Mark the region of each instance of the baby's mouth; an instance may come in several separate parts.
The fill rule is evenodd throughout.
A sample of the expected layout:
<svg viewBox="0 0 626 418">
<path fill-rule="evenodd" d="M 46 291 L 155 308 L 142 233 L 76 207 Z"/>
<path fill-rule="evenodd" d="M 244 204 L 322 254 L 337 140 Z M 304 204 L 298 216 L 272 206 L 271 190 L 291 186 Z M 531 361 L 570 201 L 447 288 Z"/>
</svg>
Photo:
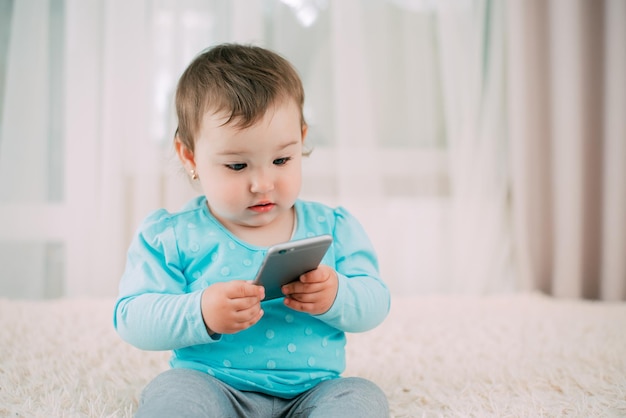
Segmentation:
<svg viewBox="0 0 626 418">
<path fill-rule="evenodd" d="M 249 207 L 250 210 L 257 212 L 267 212 L 271 210 L 275 205 L 274 203 L 268 202 L 262 202 L 260 203 Z"/>
</svg>

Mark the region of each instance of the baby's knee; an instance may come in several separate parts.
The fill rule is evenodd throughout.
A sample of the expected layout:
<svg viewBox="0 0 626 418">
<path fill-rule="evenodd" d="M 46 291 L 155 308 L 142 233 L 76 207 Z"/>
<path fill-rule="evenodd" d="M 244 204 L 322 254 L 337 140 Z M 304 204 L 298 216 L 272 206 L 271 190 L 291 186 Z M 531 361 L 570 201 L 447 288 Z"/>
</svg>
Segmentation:
<svg viewBox="0 0 626 418">
<path fill-rule="evenodd" d="M 363 378 L 355 377 L 351 378 L 346 378 L 349 384 L 351 393 L 359 395 L 356 397 L 360 398 L 360 402 L 371 405 L 373 411 L 382 411 L 386 417 L 388 413 L 388 401 L 386 396 L 382 389 L 373 382 Z M 379 415 L 371 415 L 374 416 L 381 416 Z"/>
<path fill-rule="evenodd" d="M 189 369 L 176 368 L 165 371 L 153 379 L 146 387 L 142 393 L 140 404 L 135 417 L 206 416 L 214 411 L 215 407 L 221 403 L 217 402 L 221 395 L 219 384 L 215 379 L 205 373 Z"/>
<path fill-rule="evenodd" d="M 380 418 L 389 416 L 389 406 L 387 398 L 381 388 L 369 380 L 357 377 L 345 377 L 321 383 L 320 391 L 317 396 L 318 400 L 323 398 L 323 402 L 315 402 L 316 405 L 315 412 L 309 416 L 331 417 L 373 417 Z"/>
</svg>

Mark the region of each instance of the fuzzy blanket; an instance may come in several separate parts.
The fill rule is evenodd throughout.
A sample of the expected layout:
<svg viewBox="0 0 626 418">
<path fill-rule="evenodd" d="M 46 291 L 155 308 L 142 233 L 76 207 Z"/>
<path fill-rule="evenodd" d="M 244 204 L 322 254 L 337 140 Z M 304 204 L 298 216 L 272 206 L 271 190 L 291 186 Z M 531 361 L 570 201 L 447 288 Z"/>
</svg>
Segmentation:
<svg viewBox="0 0 626 418">
<path fill-rule="evenodd" d="M 626 304 L 556 300 L 536 294 L 481 297 L 437 296 L 395 297 L 389 317 L 379 328 L 366 333 L 349 335 L 347 374 L 365 377 L 377 382 L 389 396 L 392 417 L 536 417 L 621 417 L 626 416 Z M 0 416 L 21 417 L 131 417 L 141 390 L 148 381 L 167 367 L 168 354 L 163 352 L 142 352 L 121 341 L 112 328 L 112 300 L 9 301 L 0 299 Z"/>
</svg>

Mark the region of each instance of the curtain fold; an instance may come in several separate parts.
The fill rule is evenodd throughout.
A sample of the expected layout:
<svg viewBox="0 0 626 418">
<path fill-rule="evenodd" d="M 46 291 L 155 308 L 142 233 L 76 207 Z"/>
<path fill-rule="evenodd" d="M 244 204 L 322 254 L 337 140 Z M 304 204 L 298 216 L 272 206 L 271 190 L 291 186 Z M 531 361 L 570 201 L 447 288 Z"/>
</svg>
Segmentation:
<svg viewBox="0 0 626 418">
<path fill-rule="evenodd" d="M 623 44 L 626 21 L 626 3 L 619 1 L 550 0 L 551 2 L 511 0 L 509 4 L 510 41 L 509 56 L 509 111 L 511 150 L 514 236 L 518 265 L 527 288 L 536 289 L 560 297 L 618 300 L 626 300 L 626 270 L 623 256 L 626 252 L 626 194 L 625 147 L 626 129 L 624 124 L 626 63 Z"/>
<path fill-rule="evenodd" d="M 626 38 L 626 2 L 619 0 L 608 0 L 605 6 L 604 36 L 606 49 L 604 79 L 605 85 L 603 130 L 604 138 L 604 159 L 602 192 L 604 197 L 602 233 L 602 251 L 601 261 L 602 269 L 601 298 L 607 300 L 626 300 L 626 145 L 626 48 L 623 43 Z"/>
<path fill-rule="evenodd" d="M 508 210 L 508 180 L 506 158 L 506 127 L 503 112 L 505 100 L 505 44 L 503 35 L 505 14 L 504 3 L 497 1 L 484 0 L 471 2 L 442 2 L 438 11 L 441 64 L 449 164 L 451 215 L 451 287 L 457 291 L 479 293 L 515 290 L 514 275 L 510 268 L 511 252 Z"/>
<path fill-rule="evenodd" d="M 0 2 L 0 116 L 3 113 L 4 97 L 7 67 L 8 60 L 9 42 L 11 34 L 11 25 L 13 9 L 13 0 L 7 0 Z M 2 129 L 2 118 L 0 117 L 0 133 Z"/>
</svg>

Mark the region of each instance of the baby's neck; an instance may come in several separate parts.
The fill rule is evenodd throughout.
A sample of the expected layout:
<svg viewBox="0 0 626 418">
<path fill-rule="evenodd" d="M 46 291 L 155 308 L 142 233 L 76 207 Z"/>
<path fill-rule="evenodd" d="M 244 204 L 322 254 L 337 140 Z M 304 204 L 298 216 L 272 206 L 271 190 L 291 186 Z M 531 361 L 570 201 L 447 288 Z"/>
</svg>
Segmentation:
<svg viewBox="0 0 626 418">
<path fill-rule="evenodd" d="M 295 207 L 268 225 L 259 227 L 231 226 L 228 230 L 242 240 L 256 246 L 270 246 L 279 243 L 291 240 L 295 232 L 297 220 Z"/>
</svg>

